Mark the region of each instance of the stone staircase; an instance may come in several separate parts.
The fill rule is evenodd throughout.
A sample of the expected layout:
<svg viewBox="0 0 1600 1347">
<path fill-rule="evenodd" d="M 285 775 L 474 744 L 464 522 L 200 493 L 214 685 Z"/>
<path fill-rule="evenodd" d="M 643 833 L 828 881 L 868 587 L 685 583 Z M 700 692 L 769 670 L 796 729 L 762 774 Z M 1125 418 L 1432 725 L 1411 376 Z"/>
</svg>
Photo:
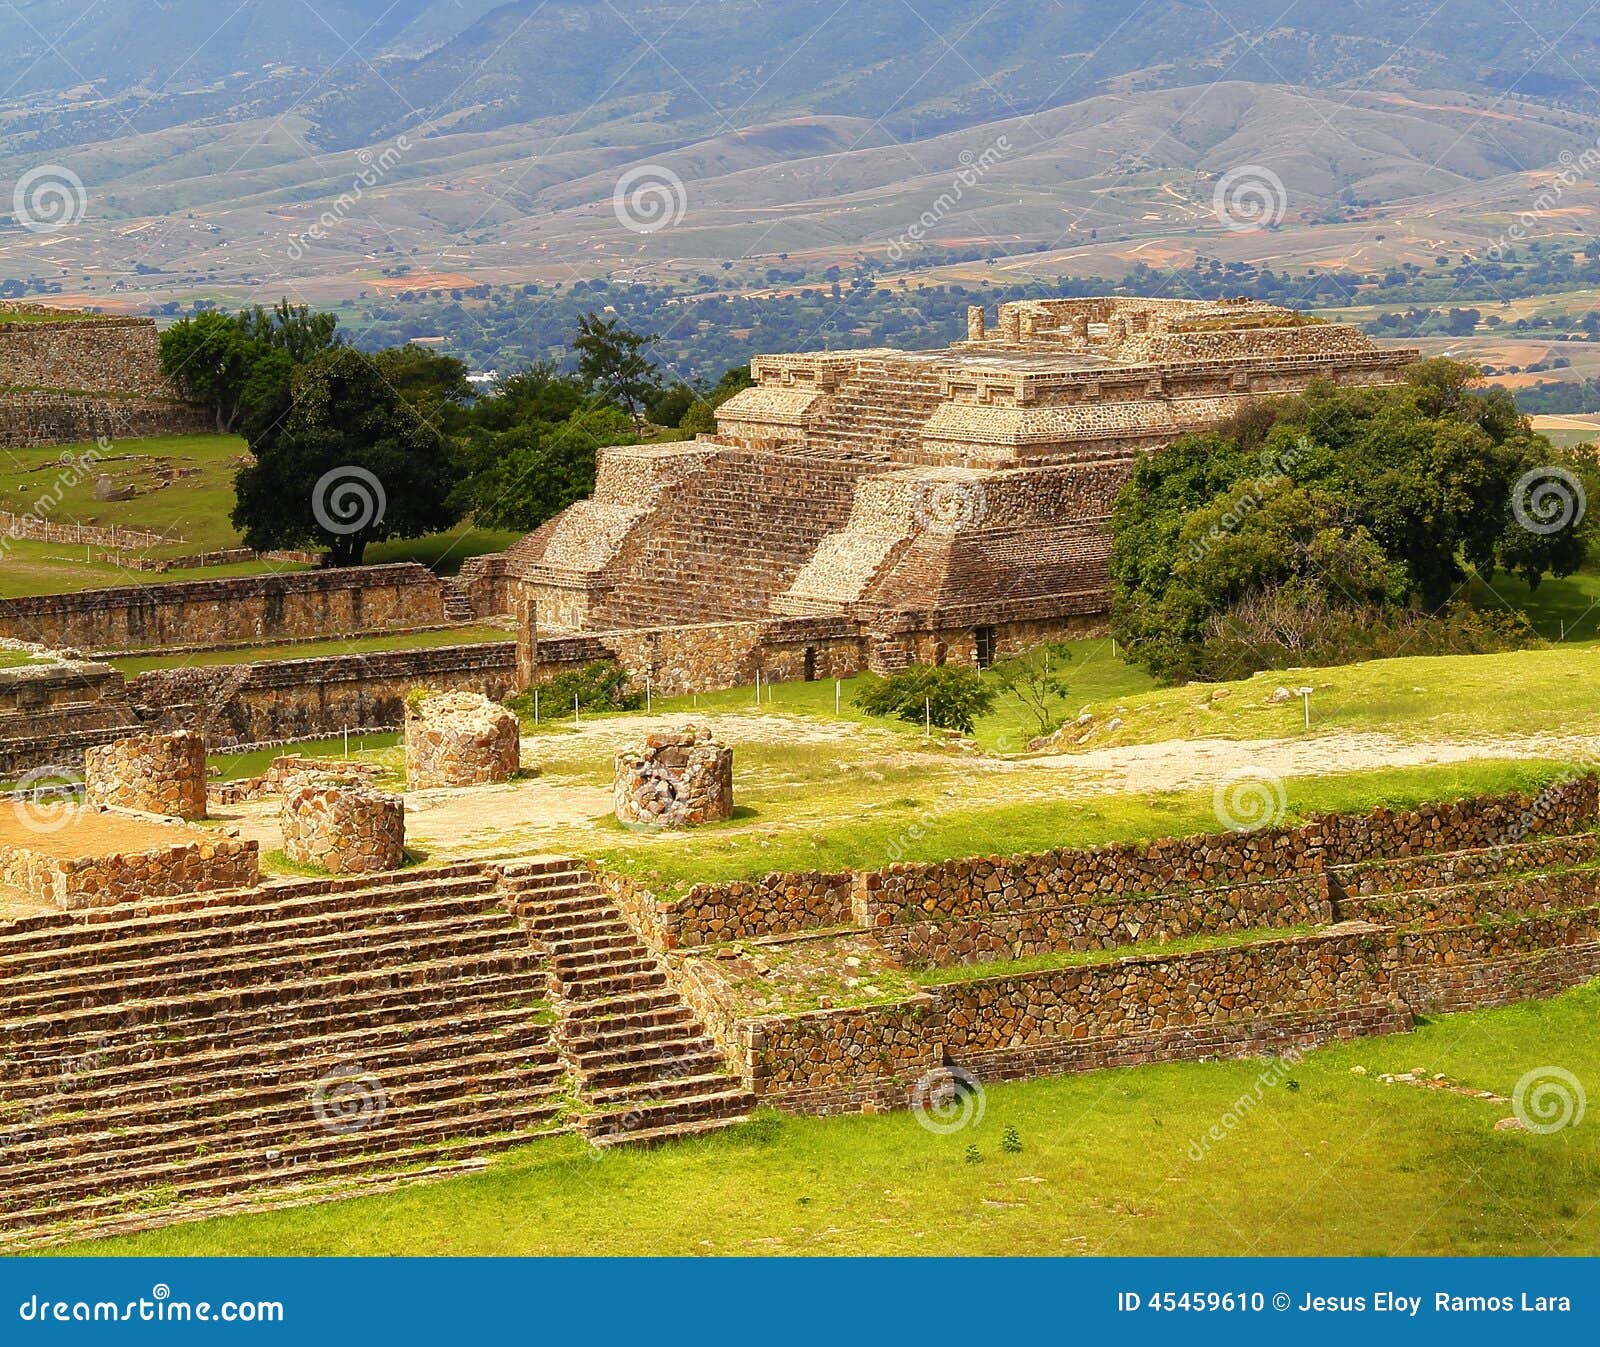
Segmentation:
<svg viewBox="0 0 1600 1347">
<path fill-rule="evenodd" d="M 823 452 L 870 459 L 915 458 L 921 449 L 923 427 L 942 401 L 939 366 L 922 361 L 878 357 L 865 359 L 831 392 L 826 410 L 807 436 L 811 445 Z"/>
<path fill-rule="evenodd" d="M 11 1247 L 163 1223 L 207 1212 L 347 1191 L 352 1186 L 447 1170 L 568 1125 L 566 1070 L 552 1033 L 545 970 L 505 907 L 497 870 L 467 863 L 357 879 L 289 882 L 109 910 L 92 922 L 46 916 L 0 928 L 0 1246 Z"/>
<path fill-rule="evenodd" d="M 443 580 L 441 594 L 443 614 L 448 623 L 467 623 L 473 621 L 476 615 L 470 592 L 464 585 L 453 579 Z"/>
<path fill-rule="evenodd" d="M 578 1124 L 594 1145 L 643 1144 L 718 1131 L 745 1119 L 756 1101 L 728 1071 L 720 1051 L 670 984 L 659 962 L 635 934 L 615 904 L 578 864 L 563 857 L 512 863 L 504 867 L 511 905 L 548 961 L 552 994 L 561 1019 L 557 1034 L 575 1078 L 583 1107 Z"/>
<path fill-rule="evenodd" d="M 783 459 L 759 452 L 730 450 L 672 488 L 660 512 L 607 570 L 610 593 L 590 616 L 589 625 L 597 629 L 758 618 L 771 614 L 773 597 L 785 591 L 824 537 L 848 518 L 863 464 L 819 458 Z"/>
</svg>

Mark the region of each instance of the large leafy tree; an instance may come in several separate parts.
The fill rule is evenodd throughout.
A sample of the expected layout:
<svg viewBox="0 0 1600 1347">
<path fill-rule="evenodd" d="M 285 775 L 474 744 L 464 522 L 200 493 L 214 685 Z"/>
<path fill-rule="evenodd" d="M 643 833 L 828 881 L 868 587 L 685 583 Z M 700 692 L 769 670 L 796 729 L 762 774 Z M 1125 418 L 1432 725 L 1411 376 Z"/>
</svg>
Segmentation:
<svg viewBox="0 0 1600 1347">
<path fill-rule="evenodd" d="M 327 547 L 330 566 L 359 565 L 368 543 L 392 537 L 414 537 L 444 529 L 459 519 L 459 508 L 450 502 L 458 477 L 457 457 L 443 436 L 390 383 L 377 360 L 347 347 L 334 347 L 295 369 L 287 398 L 250 442 L 253 461 L 236 474 L 233 519 L 249 547 L 266 548 L 311 544 Z"/>
<path fill-rule="evenodd" d="M 579 375 L 598 399 L 614 402 L 628 410 L 636 433 L 643 431 L 643 408 L 661 394 L 660 374 L 645 352 L 658 338 L 626 329 L 619 319 L 606 319 L 593 312 L 581 317 L 572 345 L 577 354 Z"/>
<path fill-rule="evenodd" d="M 1325 613 L 1438 612 L 1463 594 L 1469 572 L 1488 580 L 1508 569 L 1534 587 L 1544 575 L 1569 575 L 1585 560 L 1590 527 L 1586 517 L 1547 531 L 1526 528 L 1514 508 L 1519 482 L 1540 472 L 1587 473 L 1532 431 L 1507 394 L 1474 389 L 1475 368 L 1438 359 L 1417 365 L 1399 389 L 1341 389 L 1319 384 L 1298 397 L 1254 405 L 1211 434 L 1189 436 L 1138 464 L 1114 506 L 1111 568 L 1113 632 L 1136 659 L 1161 676 L 1180 679 L 1206 671 L 1205 644 L 1225 617 L 1245 606 L 1254 614 Z"/>
</svg>

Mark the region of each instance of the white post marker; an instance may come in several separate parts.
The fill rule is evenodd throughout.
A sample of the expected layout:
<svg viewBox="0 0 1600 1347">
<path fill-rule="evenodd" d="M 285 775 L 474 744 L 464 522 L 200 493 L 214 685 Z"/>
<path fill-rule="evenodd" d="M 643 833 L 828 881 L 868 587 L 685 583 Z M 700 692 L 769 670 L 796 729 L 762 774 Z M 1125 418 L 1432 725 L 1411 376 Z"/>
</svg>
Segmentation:
<svg viewBox="0 0 1600 1347">
<path fill-rule="evenodd" d="M 842 685 L 841 680 L 835 679 L 835 713 L 837 717 L 840 713 L 841 707 Z"/>
<path fill-rule="evenodd" d="M 343 755 L 347 760 L 349 756 L 349 727 L 345 726 L 343 730 Z"/>
<path fill-rule="evenodd" d="M 650 712 L 652 705 L 652 679 L 647 674 L 647 713 Z"/>
<path fill-rule="evenodd" d="M 760 707 L 761 695 L 761 672 L 758 666 L 755 672 L 755 698 L 757 706 Z"/>
<path fill-rule="evenodd" d="M 536 727 L 540 722 L 540 693 L 538 688 L 534 688 L 534 715 Z"/>
<path fill-rule="evenodd" d="M 1310 724 L 1309 703 L 1313 688 L 1309 686 L 1303 686 L 1296 690 L 1302 698 L 1304 709 L 1304 718 L 1305 728 L 1309 730 Z"/>
<path fill-rule="evenodd" d="M 931 739 L 931 698 L 925 698 L 925 738 Z"/>
<path fill-rule="evenodd" d="M 579 708 L 579 694 L 574 694 L 574 714 L 575 726 L 580 725 Z"/>
</svg>

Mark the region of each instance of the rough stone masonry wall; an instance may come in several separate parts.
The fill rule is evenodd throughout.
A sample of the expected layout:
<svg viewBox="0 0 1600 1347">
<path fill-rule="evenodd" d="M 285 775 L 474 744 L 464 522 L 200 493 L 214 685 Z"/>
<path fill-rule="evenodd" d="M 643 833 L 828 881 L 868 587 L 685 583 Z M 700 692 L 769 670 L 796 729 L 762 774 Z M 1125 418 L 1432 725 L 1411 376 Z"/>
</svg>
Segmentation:
<svg viewBox="0 0 1600 1347">
<path fill-rule="evenodd" d="M 206 818 L 206 746 L 202 736 L 189 732 L 130 736 L 103 746 L 89 748 L 85 754 L 85 799 L 90 805 L 111 806 L 187 819 Z"/>
<path fill-rule="evenodd" d="M 259 877 L 258 843 L 220 835 L 137 852 L 67 858 L 30 851 L 24 847 L 0 846 L 0 884 L 20 889 L 67 911 L 106 906 L 124 902 L 244 887 L 255 884 Z"/>
<path fill-rule="evenodd" d="M 407 786 L 411 789 L 463 786 L 504 781 L 520 767 L 520 723 L 515 715 L 482 695 L 466 692 L 449 692 L 407 699 L 404 736 Z"/>
<path fill-rule="evenodd" d="M 103 397 L 59 392 L 0 390 L 0 448 L 22 448 L 202 433 L 215 429 L 214 418 L 207 408 L 151 397 Z"/>
<path fill-rule="evenodd" d="M 291 861 L 336 874 L 365 874 L 399 869 L 404 861 L 404 803 L 399 797 L 340 780 L 330 780 L 312 775 L 293 779 L 285 785 L 281 815 L 285 853 Z"/>
<path fill-rule="evenodd" d="M 159 369 L 159 335 L 154 321 L 148 318 L 100 317 L 54 322 L 0 322 L 0 385 L 28 389 L 43 388 L 166 397 L 176 396 L 173 387 Z"/>
<path fill-rule="evenodd" d="M 401 728 L 407 696 L 418 685 L 475 692 L 499 701 L 516 690 L 516 649 L 511 641 L 404 651 L 280 661 L 249 665 L 202 666 L 146 672 L 128 683 L 129 698 L 149 722 L 165 729 L 188 728 L 203 730 L 213 748 L 330 736 L 349 728 Z"/>
<path fill-rule="evenodd" d="M 442 582 L 422 565 L 398 564 L 106 589 L 0 600 L 0 636 L 90 652 L 209 647 L 282 639 L 344 636 L 445 625 Z"/>
</svg>

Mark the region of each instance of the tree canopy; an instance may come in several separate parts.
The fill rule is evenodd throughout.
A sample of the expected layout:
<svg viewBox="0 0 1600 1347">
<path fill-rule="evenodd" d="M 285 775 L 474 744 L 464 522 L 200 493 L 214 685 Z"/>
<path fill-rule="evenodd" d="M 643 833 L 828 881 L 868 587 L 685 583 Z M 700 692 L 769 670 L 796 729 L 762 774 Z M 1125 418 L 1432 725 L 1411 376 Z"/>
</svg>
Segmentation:
<svg viewBox="0 0 1600 1347">
<path fill-rule="evenodd" d="M 1211 433 L 1188 436 L 1139 462 L 1114 506 L 1111 568 L 1113 632 L 1138 662 L 1167 679 L 1236 673 L 1239 658 L 1256 667 L 1312 661 L 1317 644 L 1312 626 L 1338 612 L 1391 621 L 1399 611 L 1435 617 L 1464 597 L 1469 572 L 1487 581 L 1508 570 L 1535 587 L 1543 576 L 1571 574 L 1585 560 L 1590 524 L 1578 507 L 1588 469 L 1558 452 L 1531 429 L 1508 393 L 1473 389 L 1477 370 L 1445 359 L 1418 363 L 1398 389 L 1340 389 L 1320 383 L 1299 396 L 1251 406 Z M 1530 514 L 1546 486 L 1573 496 L 1572 516 L 1547 529 Z M 1208 645 L 1225 630 L 1232 633 L 1230 666 L 1222 671 L 1207 659 Z M 1257 623 L 1243 645 L 1257 648 L 1241 657 L 1242 617 Z"/>
</svg>

